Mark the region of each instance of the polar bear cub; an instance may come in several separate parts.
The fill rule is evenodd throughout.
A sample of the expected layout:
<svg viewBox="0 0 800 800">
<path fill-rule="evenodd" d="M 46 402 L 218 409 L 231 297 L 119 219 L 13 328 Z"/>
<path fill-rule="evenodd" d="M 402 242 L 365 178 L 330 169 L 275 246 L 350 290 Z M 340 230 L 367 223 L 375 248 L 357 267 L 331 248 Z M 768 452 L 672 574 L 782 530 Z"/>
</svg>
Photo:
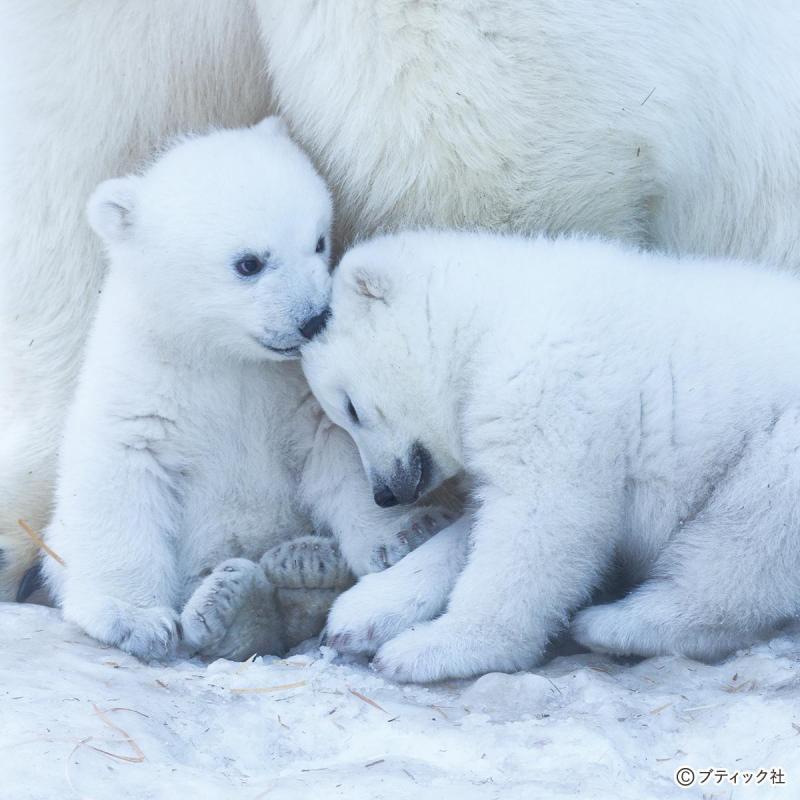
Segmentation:
<svg viewBox="0 0 800 800">
<path fill-rule="evenodd" d="M 571 626 L 577 640 L 594 649 L 647 656 L 672 653 L 712 659 L 751 641 L 800 613 L 800 282 L 730 262 L 673 259 L 590 239 L 538 240 L 471 234 L 418 232 L 373 240 L 347 252 L 334 278 L 331 320 L 324 333 L 304 349 L 304 370 L 327 415 L 353 435 L 375 491 L 385 502 L 408 502 L 463 469 L 472 486 L 475 512 L 386 572 L 368 577 L 336 601 L 327 625 L 329 642 L 340 650 L 378 651 L 373 665 L 388 676 L 404 681 L 426 681 L 529 668 L 541 658 L 548 641 L 587 601 L 616 561 L 638 586 L 624 600 L 579 611 Z"/>
<path fill-rule="evenodd" d="M 325 326 L 330 288 L 328 245 L 332 211 L 328 190 L 305 156 L 289 139 L 276 117 L 254 127 L 186 138 L 157 159 L 143 174 L 105 181 L 95 192 L 87 206 L 91 225 L 105 242 L 111 262 L 63 441 L 55 510 L 45 538 L 67 566 L 45 559 L 46 576 L 66 616 L 98 639 L 146 659 L 171 655 L 181 641 L 193 651 L 238 658 L 256 651 L 276 652 L 315 631 L 301 621 L 308 601 L 304 591 L 321 589 L 326 602 L 349 581 L 349 569 L 359 573 L 390 564 L 410 548 L 409 519 L 387 512 L 378 517 L 354 447 L 326 421 L 310 392 L 296 360 L 299 346 Z M 315 526 L 337 535 L 290 541 Z M 282 608 L 274 586 L 286 589 Z M 281 618 L 281 609 L 293 612 L 294 620 Z M 382 563 L 370 561 L 371 546 Z"/>
</svg>

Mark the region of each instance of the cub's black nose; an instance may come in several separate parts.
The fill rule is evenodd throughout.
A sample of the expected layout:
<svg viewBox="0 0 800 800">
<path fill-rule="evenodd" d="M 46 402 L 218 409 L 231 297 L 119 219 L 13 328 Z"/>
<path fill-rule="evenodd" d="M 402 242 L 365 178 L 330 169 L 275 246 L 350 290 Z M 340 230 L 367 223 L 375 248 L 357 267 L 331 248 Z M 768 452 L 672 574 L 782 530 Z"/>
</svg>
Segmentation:
<svg viewBox="0 0 800 800">
<path fill-rule="evenodd" d="M 395 506 L 399 502 L 397 498 L 388 486 L 384 485 L 377 488 L 374 492 L 374 500 L 377 505 L 384 508 Z"/>
<path fill-rule="evenodd" d="M 322 312 L 308 319 L 299 329 L 304 338 L 310 340 L 314 338 L 318 333 L 324 329 L 330 316 L 330 308 L 325 308 Z"/>
</svg>

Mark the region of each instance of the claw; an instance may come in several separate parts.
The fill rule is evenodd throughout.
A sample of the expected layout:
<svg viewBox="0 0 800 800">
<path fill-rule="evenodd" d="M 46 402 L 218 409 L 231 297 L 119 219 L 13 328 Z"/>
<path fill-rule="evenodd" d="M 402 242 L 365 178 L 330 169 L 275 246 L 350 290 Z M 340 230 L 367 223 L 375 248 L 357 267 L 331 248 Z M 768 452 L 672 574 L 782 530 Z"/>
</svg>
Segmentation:
<svg viewBox="0 0 800 800">
<path fill-rule="evenodd" d="M 386 546 L 381 546 L 379 549 L 379 558 L 384 568 L 388 568 L 390 565 L 388 557 L 388 552 Z"/>
<path fill-rule="evenodd" d="M 19 585 L 16 595 L 16 602 L 24 602 L 35 592 L 44 586 L 43 577 L 41 571 L 41 565 L 38 563 L 25 572 Z"/>
<path fill-rule="evenodd" d="M 343 633 L 332 636 L 327 640 L 328 644 L 331 648 L 340 652 L 344 651 L 352 638 L 351 633 Z"/>
</svg>

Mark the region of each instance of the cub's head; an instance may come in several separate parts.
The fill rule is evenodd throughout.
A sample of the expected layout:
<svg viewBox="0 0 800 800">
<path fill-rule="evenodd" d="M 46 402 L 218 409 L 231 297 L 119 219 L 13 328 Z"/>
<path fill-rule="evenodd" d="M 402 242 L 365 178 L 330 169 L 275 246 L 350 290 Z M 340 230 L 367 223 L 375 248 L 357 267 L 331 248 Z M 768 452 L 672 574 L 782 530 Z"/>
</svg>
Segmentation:
<svg viewBox="0 0 800 800">
<path fill-rule="evenodd" d="M 431 265 L 436 256 L 426 247 L 424 233 L 376 239 L 356 247 L 345 255 L 334 276 L 330 321 L 323 334 L 303 349 L 303 369 L 315 394 L 328 416 L 351 435 L 358 447 L 377 504 L 385 507 L 413 502 L 458 472 L 453 393 L 448 391 L 447 363 L 450 343 L 436 316 L 441 306 L 442 277 Z M 431 291 L 440 292 L 437 302 L 431 305 Z"/>
<path fill-rule="evenodd" d="M 330 285 L 328 266 L 332 209 L 329 192 L 304 153 L 290 140 L 279 118 L 271 116 L 252 128 L 228 130 L 183 139 L 157 159 L 143 174 L 104 181 L 95 191 L 88 204 L 89 222 L 106 244 L 115 270 L 126 270 L 168 325 L 168 329 L 226 349 L 241 358 L 287 359 L 297 356 L 299 346 L 321 330 L 327 320 Z"/>
</svg>

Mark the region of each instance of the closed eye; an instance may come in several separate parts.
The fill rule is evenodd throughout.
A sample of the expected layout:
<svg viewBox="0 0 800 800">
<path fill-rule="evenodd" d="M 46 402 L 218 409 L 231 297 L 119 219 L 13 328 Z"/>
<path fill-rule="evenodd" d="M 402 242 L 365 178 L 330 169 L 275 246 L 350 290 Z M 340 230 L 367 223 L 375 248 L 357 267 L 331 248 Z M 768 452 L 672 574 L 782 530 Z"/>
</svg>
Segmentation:
<svg viewBox="0 0 800 800">
<path fill-rule="evenodd" d="M 354 424 L 359 424 L 360 422 L 359 417 L 353 404 L 351 399 L 348 396 L 347 403 L 347 412 L 349 417 Z"/>
</svg>

